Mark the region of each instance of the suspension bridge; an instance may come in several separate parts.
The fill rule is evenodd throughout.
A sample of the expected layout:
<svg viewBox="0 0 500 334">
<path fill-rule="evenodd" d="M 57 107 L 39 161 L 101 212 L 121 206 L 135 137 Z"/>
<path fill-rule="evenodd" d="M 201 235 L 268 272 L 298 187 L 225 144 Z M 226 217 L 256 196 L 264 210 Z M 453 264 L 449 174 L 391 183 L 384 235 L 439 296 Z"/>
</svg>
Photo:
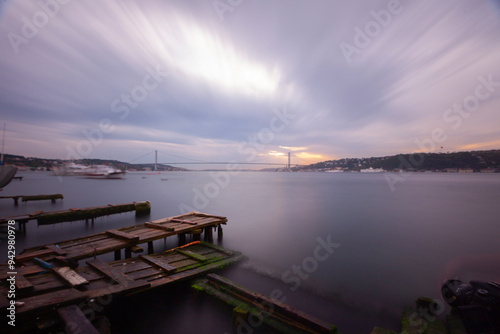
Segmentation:
<svg viewBox="0 0 500 334">
<path fill-rule="evenodd" d="M 253 165 L 276 166 L 280 166 L 289 170 L 290 170 L 291 166 L 291 152 L 288 152 L 287 157 L 288 158 L 287 162 L 279 162 L 257 161 L 259 160 L 251 161 L 205 161 L 192 159 L 175 155 L 170 154 L 163 152 L 159 152 L 158 150 L 154 150 L 143 155 L 128 162 L 131 163 L 154 153 L 154 170 L 157 170 L 157 165 L 226 165 L 230 164 L 235 165 Z M 160 153 L 180 159 L 190 160 L 188 161 L 178 161 L 158 162 L 158 153 Z M 282 157 L 286 157 L 284 154 Z"/>
</svg>

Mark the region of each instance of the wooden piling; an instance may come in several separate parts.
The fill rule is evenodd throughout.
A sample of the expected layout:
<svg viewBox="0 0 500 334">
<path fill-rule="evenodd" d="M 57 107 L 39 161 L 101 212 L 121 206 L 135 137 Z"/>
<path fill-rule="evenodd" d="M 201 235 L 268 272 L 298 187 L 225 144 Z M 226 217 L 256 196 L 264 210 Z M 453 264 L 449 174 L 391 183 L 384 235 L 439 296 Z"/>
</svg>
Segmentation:
<svg viewBox="0 0 500 334">
<path fill-rule="evenodd" d="M 212 226 L 204 228 L 204 241 L 212 242 L 213 240 L 213 227 Z"/>
<path fill-rule="evenodd" d="M 218 240 L 222 240 L 223 236 L 223 232 L 222 225 L 218 225 L 217 229 L 218 235 Z"/>
<path fill-rule="evenodd" d="M 202 230 L 200 229 L 195 230 L 191 231 L 192 237 L 194 242 L 195 241 L 200 241 L 201 237 Z"/>
</svg>

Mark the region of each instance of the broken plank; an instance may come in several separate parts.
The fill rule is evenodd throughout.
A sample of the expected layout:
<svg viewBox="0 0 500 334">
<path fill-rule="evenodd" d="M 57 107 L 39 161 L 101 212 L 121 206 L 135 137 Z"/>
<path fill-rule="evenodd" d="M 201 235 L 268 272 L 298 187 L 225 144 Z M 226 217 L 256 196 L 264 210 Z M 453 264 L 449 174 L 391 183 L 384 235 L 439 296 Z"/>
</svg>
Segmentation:
<svg viewBox="0 0 500 334">
<path fill-rule="evenodd" d="M 18 292 L 21 292 L 33 290 L 34 287 L 32 283 L 28 281 L 26 277 L 25 276 L 21 274 L 17 274 L 16 276 L 15 285 Z"/>
<path fill-rule="evenodd" d="M 165 226 L 154 223 L 146 222 L 144 225 L 151 228 L 163 230 L 168 231 L 174 231 L 174 229 L 173 227 Z"/>
<path fill-rule="evenodd" d="M 176 270 L 177 268 L 165 262 L 150 256 L 145 255 L 141 255 L 140 258 L 144 259 L 144 260 L 161 268 L 168 272 L 171 272 Z"/>
<path fill-rule="evenodd" d="M 127 284 L 133 280 L 131 279 L 126 275 L 121 272 L 120 271 L 99 259 L 96 259 L 92 260 L 86 261 L 87 264 L 93 268 L 94 268 L 106 276 L 110 278 L 116 282 L 120 284 Z"/>
<path fill-rule="evenodd" d="M 75 271 L 68 267 L 63 267 L 59 268 L 53 268 L 54 271 L 66 281 L 73 287 L 85 284 L 89 284 L 89 282 L 84 278 L 75 272 Z"/>
<path fill-rule="evenodd" d="M 189 250 L 179 249 L 176 248 L 175 251 L 182 254 L 187 256 L 198 261 L 206 261 L 207 259 L 205 256 L 198 254 Z"/>
<path fill-rule="evenodd" d="M 132 234 L 114 229 L 106 231 L 106 234 L 124 239 L 129 240 L 127 241 L 135 242 L 139 241 L 139 236 L 132 235 Z"/>
<path fill-rule="evenodd" d="M 59 308 L 57 311 L 62 320 L 66 324 L 65 328 L 67 332 L 74 334 L 80 333 L 95 334 L 99 333 L 97 330 L 85 316 L 80 308 L 76 305 L 71 305 L 65 307 Z"/>
</svg>

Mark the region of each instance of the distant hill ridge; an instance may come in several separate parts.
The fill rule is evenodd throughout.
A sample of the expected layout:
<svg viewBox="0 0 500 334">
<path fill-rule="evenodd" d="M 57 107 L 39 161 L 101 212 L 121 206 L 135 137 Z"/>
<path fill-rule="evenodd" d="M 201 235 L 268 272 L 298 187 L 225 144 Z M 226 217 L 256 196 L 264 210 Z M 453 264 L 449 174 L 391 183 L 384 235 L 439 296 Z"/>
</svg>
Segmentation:
<svg viewBox="0 0 500 334">
<path fill-rule="evenodd" d="M 498 172 L 500 169 L 500 150 L 488 150 L 486 151 L 475 151 L 444 153 L 423 153 L 399 154 L 391 156 L 363 158 L 346 158 L 342 159 L 325 161 L 306 166 L 294 167 L 292 171 L 340 169 L 353 171 L 370 168 L 381 168 L 388 171 L 396 171 L 400 170 L 407 171 L 452 171 L 452 169 L 477 172 L 482 171 Z"/>
<path fill-rule="evenodd" d="M 32 157 L 26 157 L 18 155 L 5 154 L 4 156 L 5 164 L 9 164 L 32 169 L 44 169 L 49 170 L 56 166 L 69 162 L 68 160 L 56 159 L 48 159 Z M 111 165 L 117 168 L 125 170 L 154 170 L 154 163 L 144 164 L 133 164 L 116 160 L 96 159 L 81 159 L 79 160 L 73 160 L 74 163 L 85 165 L 95 165 L 104 164 Z M 186 171 L 188 169 L 158 164 L 157 169 L 159 171 Z"/>
</svg>

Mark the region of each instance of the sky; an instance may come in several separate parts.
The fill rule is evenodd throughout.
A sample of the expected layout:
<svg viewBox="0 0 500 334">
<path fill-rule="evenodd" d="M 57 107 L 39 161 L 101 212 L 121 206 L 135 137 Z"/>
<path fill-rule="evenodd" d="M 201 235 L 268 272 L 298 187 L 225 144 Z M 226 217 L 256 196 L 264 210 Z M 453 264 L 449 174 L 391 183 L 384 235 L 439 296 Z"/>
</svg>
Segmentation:
<svg viewBox="0 0 500 334">
<path fill-rule="evenodd" d="M 327 0 L 306 1 L 284 0 L 150 0 L 146 1 L 2 0 L 0 5 L 0 125 L 5 124 L 5 153 L 27 156 L 64 159 L 96 158 L 135 162 L 152 162 L 157 149 L 159 162 L 199 162 L 216 161 L 287 163 L 288 151 L 294 164 L 305 164 L 334 159 L 393 155 L 401 153 L 500 149 L 500 0 L 383 0 Z"/>
</svg>

